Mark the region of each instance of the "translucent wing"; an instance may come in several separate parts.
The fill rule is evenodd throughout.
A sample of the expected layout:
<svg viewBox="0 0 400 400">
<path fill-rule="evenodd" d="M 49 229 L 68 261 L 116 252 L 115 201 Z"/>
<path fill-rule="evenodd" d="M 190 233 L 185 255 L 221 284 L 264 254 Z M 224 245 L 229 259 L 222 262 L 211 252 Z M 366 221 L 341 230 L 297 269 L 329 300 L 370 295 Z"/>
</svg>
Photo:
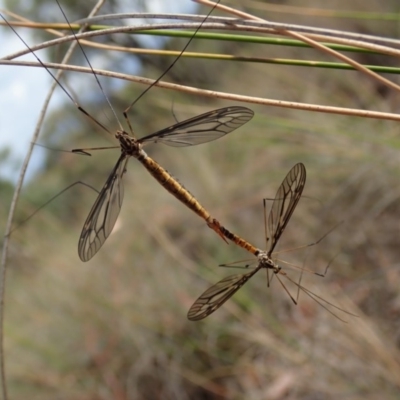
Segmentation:
<svg viewBox="0 0 400 400">
<path fill-rule="evenodd" d="M 283 181 L 276 194 L 268 219 L 268 235 L 269 247 L 267 252 L 270 256 L 288 223 L 295 209 L 302 194 L 306 179 L 306 171 L 304 166 L 302 163 L 298 163 L 291 169 Z"/>
<path fill-rule="evenodd" d="M 202 319 L 211 314 L 220 307 L 235 293 L 261 268 L 257 268 L 246 274 L 239 274 L 228 276 L 206 290 L 193 304 L 187 314 L 188 319 L 192 321 L 197 321 Z"/>
<path fill-rule="evenodd" d="M 248 108 L 235 106 L 217 109 L 181 122 L 139 139 L 140 143 L 151 142 L 161 142 L 169 146 L 181 147 L 195 145 L 215 140 L 225 135 L 238 128 L 250 120 L 253 116 L 254 112 Z"/>
<path fill-rule="evenodd" d="M 81 260 L 86 261 L 90 260 L 99 250 L 113 229 L 121 208 L 123 199 L 124 191 L 122 179 L 126 170 L 126 166 L 129 156 L 121 155 L 95 202 L 87 218 L 82 230 L 78 245 L 78 253 Z"/>
</svg>

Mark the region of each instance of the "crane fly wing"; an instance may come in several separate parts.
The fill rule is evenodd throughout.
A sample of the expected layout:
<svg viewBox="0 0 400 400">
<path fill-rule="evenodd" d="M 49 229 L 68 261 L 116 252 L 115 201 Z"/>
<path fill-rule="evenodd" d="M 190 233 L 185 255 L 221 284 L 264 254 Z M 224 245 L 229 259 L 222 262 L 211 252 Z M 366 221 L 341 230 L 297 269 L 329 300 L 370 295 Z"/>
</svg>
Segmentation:
<svg viewBox="0 0 400 400">
<path fill-rule="evenodd" d="M 277 192 L 274 200 L 271 209 L 268 219 L 268 235 L 269 247 L 267 252 L 269 256 L 273 251 L 277 243 L 288 223 L 295 209 L 302 194 L 306 179 L 306 171 L 304 166 L 302 163 L 298 163 L 292 168 L 284 179 Z"/>
<path fill-rule="evenodd" d="M 197 321 L 202 319 L 213 313 L 215 311 L 220 307 L 235 293 L 257 272 L 259 268 L 256 269 L 246 274 L 239 274 L 228 276 L 206 290 L 193 304 L 189 310 L 187 316 L 190 321 Z"/>
<path fill-rule="evenodd" d="M 186 120 L 139 139 L 140 143 L 151 142 L 160 142 L 170 146 L 181 147 L 195 145 L 215 140 L 225 135 L 238 128 L 249 121 L 254 115 L 253 111 L 245 107 L 233 106 L 214 110 L 206 113 Z"/>
<path fill-rule="evenodd" d="M 126 170 L 126 165 L 129 157 L 125 155 L 121 155 L 96 200 L 88 216 L 84 225 L 79 239 L 78 248 L 78 254 L 82 261 L 88 261 L 97 253 L 111 232 L 114 226 L 120 211 L 122 205 L 124 190 L 122 178 Z"/>
</svg>

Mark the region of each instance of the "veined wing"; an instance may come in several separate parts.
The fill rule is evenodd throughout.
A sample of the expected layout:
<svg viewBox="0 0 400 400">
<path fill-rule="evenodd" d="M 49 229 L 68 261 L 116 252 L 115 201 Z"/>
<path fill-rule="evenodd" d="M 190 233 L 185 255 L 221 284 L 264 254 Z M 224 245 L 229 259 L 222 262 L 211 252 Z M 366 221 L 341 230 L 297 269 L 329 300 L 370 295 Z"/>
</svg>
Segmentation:
<svg viewBox="0 0 400 400">
<path fill-rule="evenodd" d="M 267 252 L 270 256 L 288 223 L 295 209 L 302 194 L 306 179 L 306 171 L 304 166 L 302 163 L 298 163 L 292 168 L 284 179 L 275 196 L 268 219 L 268 235 L 269 247 Z"/>
<path fill-rule="evenodd" d="M 120 211 L 122 205 L 124 190 L 122 179 L 126 170 L 126 166 L 129 156 L 125 155 L 121 155 L 96 200 L 88 216 L 84 225 L 79 239 L 78 248 L 78 254 L 82 261 L 88 261 L 97 253 L 111 232 L 114 226 Z"/>
<path fill-rule="evenodd" d="M 214 110 L 206 113 L 186 120 L 139 139 L 140 143 L 151 142 L 160 142 L 170 146 L 181 147 L 195 145 L 215 140 L 225 135 L 238 128 L 250 120 L 255 113 L 251 110 L 245 107 L 233 106 Z"/>
<path fill-rule="evenodd" d="M 189 320 L 194 321 L 200 320 L 211 314 L 220 307 L 235 293 L 261 268 L 257 268 L 246 274 L 239 274 L 228 276 L 209 288 L 196 300 L 189 310 L 187 316 Z"/>
</svg>

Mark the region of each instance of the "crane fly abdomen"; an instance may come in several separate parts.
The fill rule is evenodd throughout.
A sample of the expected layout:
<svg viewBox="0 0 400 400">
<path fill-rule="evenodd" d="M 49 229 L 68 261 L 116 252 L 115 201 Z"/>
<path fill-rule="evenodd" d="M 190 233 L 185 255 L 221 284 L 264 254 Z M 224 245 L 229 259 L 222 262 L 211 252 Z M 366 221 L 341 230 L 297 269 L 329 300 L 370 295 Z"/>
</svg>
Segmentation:
<svg viewBox="0 0 400 400">
<path fill-rule="evenodd" d="M 233 242 L 237 245 L 257 256 L 260 252 L 261 251 L 248 242 L 235 234 L 231 232 L 224 227 L 220 225 L 220 230 L 221 230 L 224 236 Z"/>
<path fill-rule="evenodd" d="M 188 190 L 183 187 L 176 179 L 171 176 L 169 172 L 159 165 L 156 161 L 151 158 L 141 149 L 137 158 L 144 166 L 151 175 L 169 192 L 199 216 L 208 222 L 210 215 Z"/>
<path fill-rule="evenodd" d="M 207 211 L 188 190 L 169 174 L 170 173 L 161 166 L 154 160 L 147 155 L 140 147 L 139 154 L 136 158 L 142 163 L 147 170 L 164 188 L 185 205 L 199 216 L 206 221 L 207 225 L 212 229 L 224 240 L 226 240 L 222 231 L 219 223 L 214 219 L 211 216 Z"/>
</svg>

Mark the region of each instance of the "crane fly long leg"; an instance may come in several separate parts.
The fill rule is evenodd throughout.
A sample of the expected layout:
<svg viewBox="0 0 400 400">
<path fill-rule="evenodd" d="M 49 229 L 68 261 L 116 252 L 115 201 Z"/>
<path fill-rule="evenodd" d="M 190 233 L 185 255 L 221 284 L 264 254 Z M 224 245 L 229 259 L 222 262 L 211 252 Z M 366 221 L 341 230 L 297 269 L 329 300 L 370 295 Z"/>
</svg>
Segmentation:
<svg viewBox="0 0 400 400">
<path fill-rule="evenodd" d="M 313 292 L 301 285 L 294 281 L 289 277 L 286 275 L 285 277 L 307 295 L 312 299 L 317 302 L 317 303 L 331 314 L 343 322 L 347 323 L 348 322 L 344 320 L 331 311 L 328 307 L 321 303 L 322 302 L 323 302 L 332 307 L 351 316 L 358 317 L 358 315 L 352 313 L 337 306 L 330 302 Z"/>
<path fill-rule="evenodd" d="M 217 109 L 178 123 L 137 140 L 124 131 L 117 131 L 116 136 L 120 143 L 121 155 L 117 163 L 100 193 L 88 216 L 81 233 L 78 246 L 78 253 L 82 261 L 88 261 L 97 253 L 111 232 L 116 221 L 122 205 L 123 197 L 123 177 L 129 157 L 133 157 L 139 160 L 153 177 L 168 191 L 189 208 L 206 221 L 209 227 L 215 231 L 218 235 L 226 241 L 224 233 L 219 224 L 198 201 L 195 197 L 154 160 L 147 155 L 141 146 L 153 142 L 160 142 L 172 146 L 179 147 L 195 145 L 215 140 L 238 128 L 251 119 L 254 114 L 250 109 L 235 106 Z"/>
</svg>

